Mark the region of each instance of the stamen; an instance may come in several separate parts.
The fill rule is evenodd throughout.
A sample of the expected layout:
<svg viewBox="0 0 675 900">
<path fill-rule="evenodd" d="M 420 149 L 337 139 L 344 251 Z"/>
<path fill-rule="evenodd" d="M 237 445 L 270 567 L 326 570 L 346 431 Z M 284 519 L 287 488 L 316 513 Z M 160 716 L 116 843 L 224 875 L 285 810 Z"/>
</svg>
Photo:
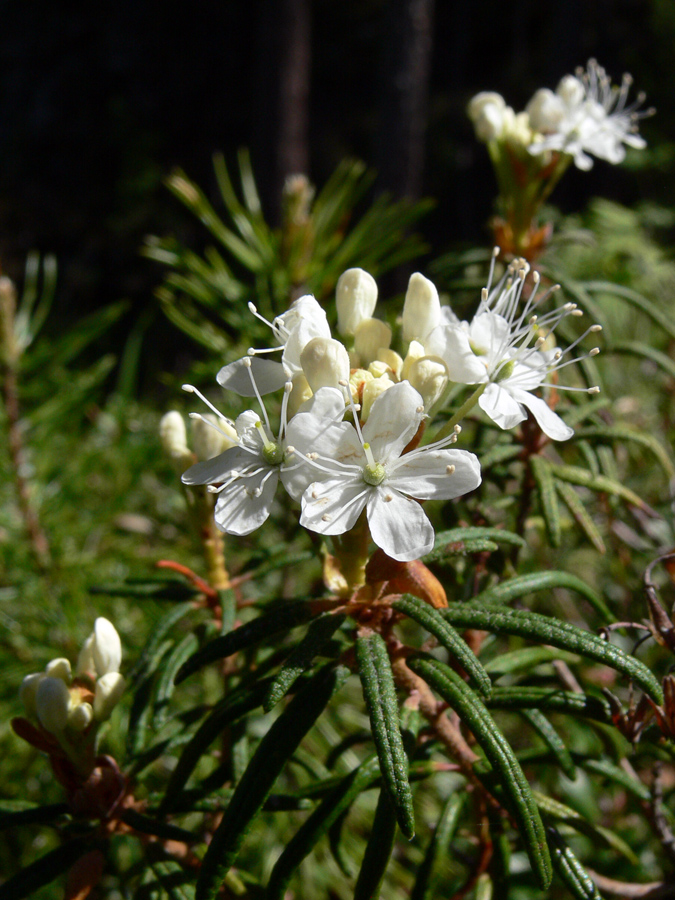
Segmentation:
<svg viewBox="0 0 675 900">
<path fill-rule="evenodd" d="M 206 424 L 218 432 L 222 436 L 230 440 L 233 438 L 221 429 L 214 423 L 201 414 L 193 412 L 189 413 L 190 418 L 199 420 Z M 225 417 L 221 416 L 222 419 L 232 425 Z"/>
<path fill-rule="evenodd" d="M 219 418 L 231 425 L 231 421 L 226 417 L 194 386 L 189 384 L 183 384 L 182 389 L 187 392 L 196 394 Z"/>
<path fill-rule="evenodd" d="M 448 465 L 446 468 L 446 475 L 450 475 L 454 474 L 456 468 L 454 464 L 452 465 Z"/>
<path fill-rule="evenodd" d="M 242 360 L 243 367 L 247 368 L 252 386 L 257 400 L 261 408 L 267 429 L 269 434 L 273 434 L 271 428 L 265 405 L 259 392 L 252 370 L 251 360 L 248 357 Z"/>
</svg>

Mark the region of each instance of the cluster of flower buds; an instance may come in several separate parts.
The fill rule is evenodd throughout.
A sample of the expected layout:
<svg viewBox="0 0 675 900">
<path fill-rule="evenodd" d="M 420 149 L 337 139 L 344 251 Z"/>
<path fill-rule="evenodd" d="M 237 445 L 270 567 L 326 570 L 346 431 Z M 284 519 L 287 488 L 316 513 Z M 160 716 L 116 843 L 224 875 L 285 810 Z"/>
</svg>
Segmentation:
<svg viewBox="0 0 675 900">
<path fill-rule="evenodd" d="M 124 690 L 125 681 L 119 670 L 121 659 L 121 643 L 117 631 L 107 619 L 100 617 L 95 620 L 94 630 L 83 645 L 74 672 L 68 659 L 57 658 L 50 661 L 43 672 L 30 674 L 25 677 L 20 688 L 20 696 L 27 720 L 45 734 L 49 742 L 58 748 L 76 765 L 92 759 L 96 735 L 99 725 L 110 717 Z"/>
<path fill-rule="evenodd" d="M 547 88 L 537 90 L 523 111 L 516 114 L 499 93 L 481 92 L 469 101 L 468 110 L 478 140 L 487 144 L 498 182 L 501 204 L 508 228 L 500 243 L 507 252 L 524 253 L 544 240 L 542 234 L 534 234 L 532 223 L 535 213 L 550 194 L 571 161 L 582 170 L 591 169 L 594 157 L 616 164 L 625 159 L 625 146 L 641 149 L 647 144 L 637 132 L 639 119 L 651 114 L 652 110 L 639 111 L 645 95 L 639 94 L 635 102 L 627 104 L 632 78 L 625 74 L 619 87 L 613 86 L 604 69 L 591 59 L 585 68 L 562 78 L 555 92 Z"/>
<path fill-rule="evenodd" d="M 544 432 L 554 440 L 564 440 L 573 433 L 543 399 L 533 393 L 555 372 L 574 361 L 564 352 L 553 345 L 552 331 L 565 316 L 581 314 L 572 303 L 540 316 L 535 310 L 548 295 L 537 296 L 539 280 L 536 272 L 527 301 L 520 305 L 530 265 L 518 258 L 494 287 L 492 283 L 497 255 L 493 254 L 490 278 L 473 322 L 460 322 L 450 308 L 442 306 L 434 284 L 417 272 L 410 279 L 399 327 L 374 317 L 378 291 L 373 277 L 362 269 L 350 269 L 340 277 L 337 287 L 337 328 L 344 341 L 334 339 L 324 311 L 312 296 L 303 296 L 270 324 L 276 347 L 249 351 L 249 355 L 220 369 L 217 380 L 226 390 L 257 399 L 263 416 L 249 409 L 232 422 L 190 385 L 184 388 L 199 395 L 214 415 L 190 414 L 228 443 L 225 451 L 195 463 L 181 477 L 186 485 L 206 485 L 216 495 L 215 520 L 219 530 L 245 536 L 268 519 L 279 483 L 301 507 L 301 525 L 322 535 L 339 536 L 352 531 L 365 517 L 371 538 L 391 559 L 407 562 L 417 559 L 433 547 L 434 531 L 419 501 L 455 499 L 480 485 L 480 466 L 475 454 L 451 448 L 461 430 L 454 419 L 445 422 L 432 442 L 422 446 L 426 425 L 434 411 L 441 410 L 449 383 L 475 385 L 474 400 L 501 428 L 513 428 L 531 412 Z M 273 432 L 262 395 L 283 390 L 279 429 Z M 183 460 L 187 451 L 183 430 L 176 445 Z"/>
</svg>

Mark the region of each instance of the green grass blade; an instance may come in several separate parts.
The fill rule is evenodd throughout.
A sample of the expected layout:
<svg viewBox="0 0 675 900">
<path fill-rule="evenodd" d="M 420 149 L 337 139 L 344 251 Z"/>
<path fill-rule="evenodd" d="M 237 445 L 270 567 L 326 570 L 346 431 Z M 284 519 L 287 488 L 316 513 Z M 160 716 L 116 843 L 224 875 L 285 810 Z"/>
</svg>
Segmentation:
<svg viewBox="0 0 675 900">
<path fill-rule="evenodd" d="M 572 780 L 576 777 L 576 768 L 569 750 L 561 737 L 547 718 L 538 708 L 525 708 L 520 711 L 522 716 L 541 738 L 554 756 L 565 775 Z"/>
<path fill-rule="evenodd" d="M 621 483 L 601 475 L 596 477 L 585 469 L 579 467 L 566 465 L 556 465 L 551 467 L 553 474 L 560 480 L 586 487 L 590 490 L 600 493 L 606 493 L 616 496 L 646 512 L 653 513 L 650 507 L 634 492 Z"/>
<path fill-rule="evenodd" d="M 165 722 L 168 716 L 168 708 L 175 686 L 175 677 L 179 669 L 188 657 L 196 651 L 199 643 L 196 634 L 190 633 L 178 644 L 165 660 L 159 675 L 155 691 L 154 714 L 152 726 L 154 731 L 159 730 Z"/>
<path fill-rule="evenodd" d="M 604 554 L 606 550 L 603 538 L 573 486 L 565 482 L 560 481 L 556 481 L 555 486 L 560 496 L 577 524 L 582 530 L 599 553 Z"/>
<path fill-rule="evenodd" d="M 379 634 L 372 632 L 358 636 L 356 643 L 356 655 L 361 682 L 374 740 L 386 789 L 389 793 L 403 834 L 410 840 L 414 835 L 414 817 L 412 795 L 408 778 L 408 760 L 401 735 L 398 702 L 394 680 L 386 644 Z"/>
<path fill-rule="evenodd" d="M 511 803 L 511 809 L 525 843 L 530 862 L 541 888 L 546 889 L 550 883 L 552 874 L 551 863 L 543 824 L 529 785 L 510 745 L 477 695 L 462 678 L 449 667 L 432 657 L 412 657 L 407 662 L 412 670 L 430 684 L 458 715 L 473 734 L 493 768 L 500 777 L 500 782 Z"/>
<path fill-rule="evenodd" d="M 555 483 L 549 462 L 544 457 L 534 455 L 529 460 L 533 477 L 536 484 L 548 536 L 551 546 L 556 547 L 560 546 L 562 534 L 560 514 L 555 488 Z"/>
<path fill-rule="evenodd" d="M 327 667 L 318 672 L 293 699 L 261 740 L 223 815 L 221 822 L 215 832 L 203 860 L 196 886 L 196 900 L 213 900 L 218 894 L 226 875 L 236 858 L 248 828 L 261 809 L 280 773 L 299 744 L 349 674 L 348 669 Z"/>
<path fill-rule="evenodd" d="M 492 684 L 489 675 L 470 648 L 454 628 L 442 617 L 438 611 L 423 601 L 411 595 L 405 595 L 400 599 L 392 604 L 393 608 L 417 622 L 439 641 L 461 665 L 482 696 L 489 697 L 492 689 Z"/>
</svg>

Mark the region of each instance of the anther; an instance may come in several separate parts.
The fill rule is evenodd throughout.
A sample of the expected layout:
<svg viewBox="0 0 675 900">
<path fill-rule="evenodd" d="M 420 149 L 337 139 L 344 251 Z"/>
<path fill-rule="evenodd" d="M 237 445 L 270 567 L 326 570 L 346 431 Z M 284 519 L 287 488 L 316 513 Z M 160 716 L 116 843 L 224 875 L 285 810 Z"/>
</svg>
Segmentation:
<svg viewBox="0 0 675 900">
<path fill-rule="evenodd" d="M 600 348 L 597 347 L 590 350 L 589 355 L 590 356 L 592 357 L 598 355 L 600 352 Z"/>
<path fill-rule="evenodd" d="M 594 324 L 596 325 L 591 326 L 589 330 L 589 331 L 594 333 L 601 332 L 603 329 L 602 325 L 598 324 Z"/>
<path fill-rule="evenodd" d="M 322 518 L 322 521 L 326 522 L 330 522 L 332 517 L 328 514 L 324 514 L 321 518 Z"/>
<path fill-rule="evenodd" d="M 460 425 L 456 424 L 453 430 L 456 435 L 458 435 L 461 433 L 462 429 L 462 428 Z"/>
<path fill-rule="evenodd" d="M 455 470 L 455 465 L 448 465 L 446 468 L 446 475 L 450 475 L 454 474 Z"/>
<path fill-rule="evenodd" d="M 600 388 L 599 386 L 595 386 L 588 389 L 587 393 L 592 395 L 600 393 Z"/>
</svg>

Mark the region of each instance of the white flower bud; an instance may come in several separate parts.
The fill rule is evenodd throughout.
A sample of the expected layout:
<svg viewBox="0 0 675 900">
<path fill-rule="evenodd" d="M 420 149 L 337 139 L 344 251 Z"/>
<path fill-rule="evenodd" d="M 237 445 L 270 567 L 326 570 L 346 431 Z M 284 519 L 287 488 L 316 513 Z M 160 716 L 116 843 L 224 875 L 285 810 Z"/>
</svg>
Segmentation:
<svg viewBox="0 0 675 900">
<path fill-rule="evenodd" d="M 360 416 L 363 423 L 368 419 L 371 408 L 376 399 L 385 391 L 394 386 L 394 382 L 387 374 L 374 378 L 364 384 L 362 395 Z"/>
<path fill-rule="evenodd" d="M 411 365 L 408 374 L 408 379 L 411 385 L 419 392 L 423 399 L 425 411 L 429 411 L 434 404 L 440 399 L 448 383 L 448 377 L 446 365 L 441 358 L 428 356 L 415 360 Z"/>
<path fill-rule="evenodd" d="M 476 94 L 470 101 L 467 107 L 467 113 L 470 119 L 474 122 L 481 116 L 486 106 L 493 106 L 503 110 L 506 105 L 504 99 L 499 93 L 486 91 Z"/>
<path fill-rule="evenodd" d="M 120 699 L 125 687 L 125 679 L 117 672 L 111 671 L 98 679 L 96 683 L 93 710 L 95 718 L 99 721 L 104 721 L 108 719 Z"/>
<path fill-rule="evenodd" d="M 187 436 L 185 423 L 183 417 L 179 412 L 174 410 L 166 413 L 161 419 L 159 425 L 159 436 L 162 447 L 166 454 L 171 458 L 181 458 L 190 452 L 187 443 Z"/>
<path fill-rule="evenodd" d="M 37 715 L 35 698 L 39 684 L 45 677 L 45 673 L 33 673 L 26 676 L 23 680 L 19 690 L 19 696 L 24 708 L 25 713 L 29 718 L 34 719 Z"/>
<path fill-rule="evenodd" d="M 67 723 L 70 729 L 74 731 L 81 732 L 85 730 L 94 719 L 94 712 L 90 703 L 84 702 L 79 704 L 70 711 Z"/>
<path fill-rule="evenodd" d="M 555 131 L 563 117 L 564 111 L 560 98 L 549 89 L 540 89 L 533 96 L 527 105 L 526 109 L 531 127 L 534 131 L 543 132 Z"/>
<path fill-rule="evenodd" d="M 505 119 L 509 113 L 513 115 L 511 108 L 507 107 L 502 96 L 494 92 L 481 92 L 472 99 L 467 108 L 467 112 L 473 123 L 476 136 L 479 140 L 486 143 L 501 138 L 504 129 Z"/>
<path fill-rule="evenodd" d="M 234 425 L 209 412 L 198 418 L 191 418 L 191 429 L 192 445 L 198 461 L 205 461 L 214 458 L 233 446 L 237 445 L 237 435 Z"/>
<path fill-rule="evenodd" d="M 336 303 L 338 319 L 338 331 L 344 335 L 353 335 L 359 324 L 365 319 L 371 317 L 376 305 L 378 293 L 376 282 L 370 274 L 359 268 L 352 268 L 345 271 L 338 280 L 336 290 Z"/>
<path fill-rule="evenodd" d="M 113 672 L 118 672 L 121 662 L 122 651 L 120 638 L 115 628 L 109 620 L 100 617 L 95 620 L 94 631 L 93 655 L 97 676 L 101 676 Z"/>
<path fill-rule="evenodd" d="M 402 322 L 403 336 L 404 340 L 424 340 L 439 323 L 441 318 L 441 308 L 438 292 L 434 284 L 420 273 L 414 273 L 410 278 L 403 309 Z"/>
<path fill-rule="evenodd" d="M 67 725 L 71 699 L 70 691 L 64 681 L 57 677 L 44 676 L 38 685 L 35 697 L 35 707 L 38 720 L 45 730 L 53 734 L 59 734 Z"/>
<path fill-rule="evenodd" d="M 368 367 L 368 371 L 375 378 L 379 378 L 385 376 L 390 378 L 392 374 L 392 371 L 389 365 L 383 360 L 377 359 L 370 363 Z"/>
<path fill-rule="evenodd" d="M 567 75 L 562 78 L 557 87 L 556 92 L 563 102 L 570 107 L 575 107 L 579 105 L 584 101 L 586 94 L 586 89 L 581 81 L 573 75 Z"/>
<path fill-rule="evenodd" d="M 362 365 L 366 366 L 378 356 L 380 350 L 389 348 L 392 336 L 391 328 L 383 321 L 373 318 L 368 318 L 360 322 L 354 333 L 354 347 Z"/>
<path fill-rule="evenodd" d="M 61 678 L 69 686 L 72 679 L 71 666 L 69 660 L 65 658 L 57 658 L 50 661 L 45 668 L 45 674 L 51 677 Z"/>
<path fill-rule="evenodd" d="M 301 365 L 307 381 L 313 392 L 322 387 L 337 387 L 340 381 L 349 379 L 350 367 L 349 356 L 346 349 L 342 343 L 331 338 L 316 337 L 309 341 L 303 350 L 300 356 Z"/>
</svg>

